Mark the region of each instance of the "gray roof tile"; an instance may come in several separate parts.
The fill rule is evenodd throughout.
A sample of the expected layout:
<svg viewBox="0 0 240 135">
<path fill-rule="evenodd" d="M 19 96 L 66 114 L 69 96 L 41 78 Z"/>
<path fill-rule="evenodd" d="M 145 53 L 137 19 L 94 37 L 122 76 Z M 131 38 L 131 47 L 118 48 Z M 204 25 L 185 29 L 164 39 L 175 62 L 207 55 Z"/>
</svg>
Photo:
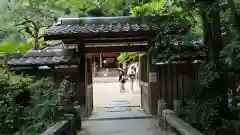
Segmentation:
<svg viewBox="0 0 240 135">
<path fill-rule="evenodd" d="M 70 62 L 74 62 L 74 58 L 73 58 L 69 56 L 56 56 L 52 57 L 29 57 L 17 58 L 13 58 L 9 60 L 8 60 L 7 64 L 10 65 L 14 66 L 29 65 L 40 65 L 55 64 L 59 64 L 64 63 L 66 64 Z"/>
<path fill-rule="evenodd" d="M 88 18 L 90 17 L 82 18 L 61 18 L 58 23 L 50 27 L 44 31 L 43 35 L 44 37 L 49 36 L 70 35 L 78 35 L 83 36 L 86 34 L 112 33 L 131 32 L 145 32 L 158 31 L 159 27 L 160 26 L 156 23 L 160 20 L 156 21 L 155 17 L 130 17 L 125 16 L 123 17 L 98 17 Z M 163 16 L 159 19 L 165 20 L 164 16 Z"/>
<path fill-rule="evenodd" d="M 76 62 L 74 50 L 60 49 L 50 49 L 48 50 L 32 50 L 28 51 L 25 55 L 18 57 L 13 57 L 7 61 L 7 64 L 11 66 L 11 65 L 13 66 L 30 65 L 39 65 L 54 64 L 58 64 L 65 63 L 65 64 L 69 63 Z"/>
</svg>

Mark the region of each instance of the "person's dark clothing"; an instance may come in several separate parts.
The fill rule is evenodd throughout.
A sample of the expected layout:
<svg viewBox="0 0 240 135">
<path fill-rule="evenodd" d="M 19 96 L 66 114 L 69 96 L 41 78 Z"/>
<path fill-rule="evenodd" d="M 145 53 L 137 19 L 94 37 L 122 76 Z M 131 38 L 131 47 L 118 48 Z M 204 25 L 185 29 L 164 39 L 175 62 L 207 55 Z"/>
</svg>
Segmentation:
<svg viewBox="0 0 240 135">
<path fill-rule="evenodd" d="M 123 76 L 121 75 L 119 75 L 119 80 L 120 82 L 123 78 Z"/>
<path fill-rule="evenodd" d="M 121 81 L 121 83 L 125 83 L 125 81 L 123 77 L 123 74 L 120 73 L 119 76 L 119 81 Z"/>
</svg>

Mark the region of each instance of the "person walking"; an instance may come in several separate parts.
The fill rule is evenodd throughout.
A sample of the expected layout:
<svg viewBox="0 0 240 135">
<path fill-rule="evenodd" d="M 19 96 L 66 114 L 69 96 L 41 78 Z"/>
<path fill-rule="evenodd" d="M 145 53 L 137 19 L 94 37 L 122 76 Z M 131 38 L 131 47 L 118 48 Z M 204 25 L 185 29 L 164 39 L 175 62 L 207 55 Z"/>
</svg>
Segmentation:
<svg viewBox="0 0 240 135">
<path fill-rule="evenodd" d="M 124 82 L 125 84 L 124 73 L 123 71 L 119 71 L 119 77 L 120 91 L 121 93 L 125 91 Z"/>
<path fill-rule="evenodd" d="M 131 89 L 133 93 L 134 91 L 134 86 L 133 88 L 134 80 L 136 77 L 136 68 L 135 67 L 131 67 L 131 71 L 130 72 L 129 77 L 131 81 Z"/>
</svg>

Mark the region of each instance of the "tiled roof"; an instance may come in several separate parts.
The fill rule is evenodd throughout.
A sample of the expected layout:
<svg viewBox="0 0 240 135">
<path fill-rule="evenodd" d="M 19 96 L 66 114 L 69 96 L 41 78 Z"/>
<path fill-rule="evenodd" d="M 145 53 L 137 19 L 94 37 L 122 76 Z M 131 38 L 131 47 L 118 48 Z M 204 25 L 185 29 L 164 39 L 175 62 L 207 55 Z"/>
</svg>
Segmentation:
<svg viewBox="0 0 240 135">
<path fill-rule="evenodd" d="M 74 56 L 74 50 L 58 49 L 52 49 L 48 50 L 32 50 L 27 52 L 24 56 L 20 57 L 13 57 L 7 61 L 7 64 L 11 66 L 16 66 L 33 65 L 46 65 L 61 64 L 65 64 L 77 62 Z"/>
<path fill-rule="evenodd" d="M 72 60 L 72 57 L 68 56 L 56 56 L 52 57 L 30 57 L 14 58 L 10 59 L 7 63 L 9 64 L 7 65 L 37 65 L 54 64 L 63 63 L 67 63 Z"/>
<path fill-rule="evenodd" d="M 36 50 L 30 50 L 23 56 L 26 57 L 36 57 L 40 56 L 38 57 L 44 56 L 42 57 L 47 56 L 68 56 L 75 55 L 75 51 L 74 49 L 70 49 L 54 48 L 48 48 L 50 49 Z"/>
<path fill-rule="evenodd" d="M 43 37 L 50 36 L 56 36 L 63 35 L 70 36 L 68 35 L 88 36 L 85 34 L 96 34 L 115 33 L 119 33 L 126 32 L 124 33 L 139 32 L 154 32 L 158 31 L 159 27 L 157 23 L 160 20 L 156 21 L 157 19 L 154 17 L 133 17 L 125 16 L 123 17 L 94 17 L 88 18 L 90 17 L 82 18 L 61 18 L 58 23 L 50 27 L 44 31 Z M 160 19 L 165 20 L 164 16 Z"/>
</svg>

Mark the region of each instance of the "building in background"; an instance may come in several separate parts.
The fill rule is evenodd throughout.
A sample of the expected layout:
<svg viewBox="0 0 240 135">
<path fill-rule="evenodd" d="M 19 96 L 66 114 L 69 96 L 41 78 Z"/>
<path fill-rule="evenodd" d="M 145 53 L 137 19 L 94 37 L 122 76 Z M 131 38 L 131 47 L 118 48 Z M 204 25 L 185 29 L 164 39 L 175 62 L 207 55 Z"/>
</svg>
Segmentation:
<svg viewBox="0 0 240 135">
<path fill-rule="evenodd" d="M 93 75 L 96 76 L 113 76 L 117 75 L 117 71 L 116 69 L 118 68 L 118 64 L 117 57 L 121 54 L 119 53 L 110 52 L 108 53 L 91 53 L 87 54 L 87 55 L 92 57 L 93 71 Z"/>
</svg>

